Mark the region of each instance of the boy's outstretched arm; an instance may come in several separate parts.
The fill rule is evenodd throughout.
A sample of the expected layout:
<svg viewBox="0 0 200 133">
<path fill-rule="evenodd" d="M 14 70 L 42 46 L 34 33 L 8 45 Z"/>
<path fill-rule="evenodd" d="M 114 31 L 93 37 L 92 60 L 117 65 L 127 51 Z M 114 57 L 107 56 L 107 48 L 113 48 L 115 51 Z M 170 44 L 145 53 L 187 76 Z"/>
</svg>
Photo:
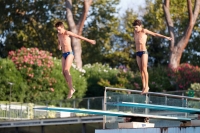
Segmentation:
<svg viewBox="0 0 200 133">
<path fill-rule="evenodd" d="M 144 29 L 144 32 L 151 35 L 156 37 L 160 37 L 165 38 L 169 40 L 173 40 L 171 39 L 173 38 L 165 36 L 157 33 L 155 33 L 146 29 Z"/>
<path fill-rule="evenodd" d="M 65 31 L 65 34 L 69 35 L 73 37 L 75 37 L 88 42 L 95 45 L 96 43 L 96 41 L 94 40 L 88 39 L 82 36 L 75 34 L 74 33 L 69 31 Z"/>
</svg>

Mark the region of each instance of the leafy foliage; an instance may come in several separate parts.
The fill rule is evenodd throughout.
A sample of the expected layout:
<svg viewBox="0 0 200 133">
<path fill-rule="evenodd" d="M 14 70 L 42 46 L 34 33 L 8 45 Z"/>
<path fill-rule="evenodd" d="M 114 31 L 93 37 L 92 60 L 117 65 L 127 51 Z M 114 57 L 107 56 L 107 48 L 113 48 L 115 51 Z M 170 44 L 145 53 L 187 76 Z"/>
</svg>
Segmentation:
<svg viewBox="0 0 200 133">
<path fill-rule="evenodd" d="M 53 88 L 55 88 L 55 92 L 53 96 L 52 96 L 54 101 L 55 100 L 66 99 L 68 93 L 68 89 L 69 89 L 63 76 L 61 67 L 61 61 L 55 58 L 53 59 L 54 65 L 54 66 L 50 74 L 51 76 L 51 77 L 55 78 L 57 82 L 53 85 Z M 76 90 L 77 91 L 73 94 L 73 98 L 83 98 L 81 97 L 85 96 L 85 92 L 87 91 L 87 83 L 86 79 L 83 75 L 84 73 L 79 71 L 73 64 L 73 67 L 71 67 L 70 72 L 72 77 L 73 83 L 73 85 Z"/>
<path fill-rule="evenodd" d="M 118 72 L 118 70 L 117 69 L 113 69 L 108 66 L 110 65 L 104 65 L 97 63 L 96 63 L 92 65 L 90 64 L 83 65 L 85 66 L 82 68 L 86 70 L 86 74 L 85 72 L 84 76 L 87 80 L 88 86 L 87 85 L 88 89 L 86 93 L 86 96 L 89 97 L 99 96 L 103 96 L 104 92 L 104 87 L 107 85 L 103 86 L 98 83 L 98 82 L 103 79 L 108 81 L 110 82 L 114 82 L 114 76 L 115 78 Z"/>
<path fill-rule="evenodd" d="M 21 93 L 24 97 L 23 96 L 23 101 L 29 102 L 48 101 L 59 100 L 66 99 L 68 91 L 66 82 L 62 74 L 61 63 L 61 62 L 56 59 L 57 58 L 53 59 L 50 53 L 46 51 L 40 50 L 36 48 L 24 48 L 24 47 L 20 49 L 15 51 L 10 51 L 9 54 L 9 58 L 14 62 L 16 67 L 19 72 L 19 73 L 23 80 L 15 84 L 19 84 L 23 82 L 27 85 L 25 90 Z M 74 88 L 78 87 L 76 92 L 78 92 L 73 96 L 79 98 L 84 96 L 86 89 L 86 82 L 85 78 L 81 75 L 82 73 L 78 71 L 74 68 L 73 67 L 71 71 L 74 79 Z"/>
<path fill-rule="evenodd" d="M 148 72 L 149 74 L 149 83 L 150 91 L 156 92 L 169 91 L 173 91 L 174 89 L 174 87 L 172 83 L 171 85 L 171 80 L 168 76 L 168 68 L 163 66 L 162 66 L 158 65 L 160 66 L 154 67 L 149 68 Z"/>
<path fill-rule="evenodd" d="M 3 101 L 9 101 L 11 95 L 11 101 L 15 101 L 22 102 L 26 96 L 24 94 L 28 86 L 26 82 L 23 78 L 19 71 L 16 69 L 15 65 L 11 60 L 7 59 L 0 59 L 0 93 L 0 100 Z"/>
<path fill-rule="evenodd" d="M 85 96 L 89 97 L 98 96 L 102 96 L 104 91 L 104 87 L 109 87 L 124 88 L 138 90 L 142 90 L 142 86 L 140 74 L 139 72 L 135 72 L 131 71 L 124 66 L 119 66 L 118 69 L 113 69 L 111 68 L 107 65 L 97 64 L 97 63 L 92 65 L 88 64 L 83 67 L 86 71 L 85 76 L 87 80 L 88 84 L 88 89 Z M 169 77 L 167 75 L 168 73 L 167 68 L 160 66 L 159 67 L 151 68 L 150 67 L 149 72 L 150 82 L 149 80 L 150 91 L 155 91 L 159 92 L 164 91 L 169 91 L 173 90 L 174 85 L 171 85 L 170 81 L 171 81 Z"/>
<path fill-rule="evenodd" d="M 165 15 L 163 9 L 163 5 L 162 1 L 158 0 L 153 1 L 149 0 L 146 0 L 146 5 L 145 9 L 146 13 L 144 14 L 143 19 L 144 28 L 146 28 L 150 30 L 164 35 L 169 36 L 169 33 L 167 29 L 167 25 L 165 21 Z M 170 15 L 173 21 L 174 26 L 175 38 L 175 47 L 177 43 L 182 38 L 180 37 L 184 36 L 184 33 L 188 24 L 188 10 L 187 1 L 177 0 L 171 0 L 170 3 Z M 164 39 L 152 37 L 148 37 L 148 41 L 147 43 L 149 55 L 149 62 L 154 66 L 156 66 L 160 64 L 166 66 L 169 62 L 170 54 L 169 45 L 170 47 L 169 41 Z M 199 58 L 198 53 L 199 49 L 198 45 L 199 35 L 199 18 L 198 18 L 189 42 L 182 55 L 181 62 L 179 63 L 190 63 L 194 65 L 199 65 Z M 195 1 L 192 1 L 192 7 L 194 7 L 194 5 Z"/>
<path fill-rule="evenodd" d="M 183 63 L 185 64 L 181 64 L 177 69 L 173 69 L 169 68 L 169 71 L 168 76 L 174 81 L 175 81 L 179 89 L 187 90 L 193 82 L 194 83 L 199 83 L 200 81 L 200 68 L 197 66 L 193 66 L 187 63 Z"/>
<path fill-rule="evenodd" d="M 0 37 L 1 37 L 5 40 L 4 44 L 5 48 L 4 51 L 4 55 L 8 55 L 8 51 L 19 49 L 23 46 L 28 47 L 37 47 L 44 50 L 47 50 L 56 54 L 58 54 L 57 48 L 56 45 L 51 45 L 53 44 L 57 44 L 57 37 L 55 32 L 53 28 L 57 17 L 59 16 L 59 10 L 55 10 L 59 7 L 59 1 L 52 0 L 34 1 L 25 0 L 21 1 L 11 0 L 2 0 L 4 1 L 0 1 L 1 8 L 0 17 L 1 15 L 0 24 L 0 30 L 1 28 Z"/>
<path fill-rule="evenodd" d="M 137 17 L 136 13 L 135 15 L 133 11 L 134 10 L 128 9 L 122 17 L 120 17 L 120 24 L 118 27 L 118 31 L 113 37 L 111 45 L 112 45 L 112 49 L 109 50 L 109 53 L 107 53 L 106 52 L 104 61 L 110 64 L 110 66 L 114 67 L 122 65 L 124 65 L 128 68 L 132 70 L 138 70 L 137 68 L 137 64 L 135 58 L 135 48 L 133 34 L 133 28 L 132 24 Z"/>
<path fill-rule="evenodd" d="M 23 48 L 20 49 L 16 51 L 10 51 L 9 54 L 9 58 L 15 63 L 16 67 L 20 72 L 22 75 L 25 80 L 26 78 L 29 87 L 28 90 L 32 90 L 26 92 L 27 97 L 26 101 L 37 101 L 39 97 L 43 96 L 48 96 L 49 93 L 54 91 L 54 87 L 53 89 L 52 87 L 54 83 L 55 85 L 56 79 L 52 78 L 50 74 L 51 70 L 52 70 L 53 64 L 52 57 L 50 53 L 45 51 L 40 51 L 36 48 L 29 48 L 27 49 L 23 47 Z"/>
<path fill-rule="evenodd" d="M 92 63 L 101 62 L 104 64 L 109 63 L 109 62 L 105 60 L 105 54 L 106 54 L 113 48 L 112 43 L 114 34 L 118 33 L 117 32 L 119 23 L 118 24 L 117 12 L 116 7 L 119 2 L 119 0 L 98 0 L 96 1 L 94 0 L 92 5 L 91 5 L 88 17 L 88 21 L 87 21 L 83 30 L 83 36 L 96 40 L 97 44 L 95 46 L 86 44 L 86 42 L 82 42 L 82 46 L 83 52 L 82 57 L 84 65 L 85 64 Z"/>
<path fill-rule="evenodd" d="M 188 96 L 195 97 L 193 96 L 197 97 L 200 97 L 200 83 L 192 83 L 190 86 L 190 87 L 187 92 Z"/>
<path fill-rule="evenodd" d="M 144 28 L 145 28 L 154 32 L 168 36 L 169 36 L 167 30 L 167 24 L 166 26 L 164 15 L 162 1 L 157 0 L 154 2 L 147 0 L 146 2 L 147 6 L 145 8 L 146 12 L 143 17 L 143 22 Z M 151 66 L 166 65 L 168 64 L 169 56 L 169 51 L 168 47 L 169 45 L 169 41 L 164 39 L 150 36 L 148 36 L 147 46 L 149 55 L 149 63 Z"/>
</svg>

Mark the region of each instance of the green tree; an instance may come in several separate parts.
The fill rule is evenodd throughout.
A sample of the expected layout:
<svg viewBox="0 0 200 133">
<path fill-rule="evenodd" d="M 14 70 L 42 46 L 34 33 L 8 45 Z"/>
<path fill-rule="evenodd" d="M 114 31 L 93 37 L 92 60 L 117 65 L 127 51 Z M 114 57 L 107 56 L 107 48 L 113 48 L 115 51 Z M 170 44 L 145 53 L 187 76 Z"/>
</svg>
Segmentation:
<svg viewBox="0 0 200 133">
<path fill-rule="evenodd" d="M 191 1 L 180 1 L 182 0 L 170 1 L 166 0 L 164 3 L 161 1 L 157 0 L 153 2 L 149 0 L 147 0 L 146 3 L 147 5 L 145 9 L 146 13 L 143 18 L 144 26 L 146 28 L 158 33 L 168 35 L 168 31 L 166 29 L 166 25 L 169 24 L 169 19 L 166 23 L 164 17 L 169 16 L 166 18 L 170 19 L 170 25 L 172 25 L 170 29 L 170 34 L 173 39 L 171 43 L 169 45 L 168 41 L 163 39 L 151 37 L 148 38 L 147 47 L 148 45 L 149 59 L 150 63 L 156 65 L 161 64 L 165 65 L 169 63 L 170 63 L 170 66 L 172 62 L 172 58 L 177 59 L 177 63 L 184 62 L 191 62 L 196 63 L 193 61 L 193 57 L 197 59 L 198 59 L 197 55 L 198 47 L 197 48 L 198 43 L 196 41 L 199 34 L 199 30 L 198 26 L 199 22 L 199 18 L 196 18 L 196 11 L 197 13 L 198 11 L 198 7 L 197 3 L 194 2 L 196 1 L 189 2 Z M 195 16 L 188 15 L 188 11 L 191 11 L 192 6 L 194 8 L 194 12 L 193 15 Z M 197 19 L 196 24 L 190 27 L 186 27 L 192 20 L 194 24 L 196 19 Z M 186 40 L 191 34 L 190 41 L 185 40 L 183 45 L 181 42 L 183 42 L 184 36 Z M 191 30 L 194 29 L 191 33 L 186 32 L 187 30 Z M 164 12 L 163 10 L 163 5 L 165 8 Z M 177 54 L 177 58 L 173 57 Z M 178 59 L 182 59 L 181 60 L 178 61 Z M 191 20 L 189 23 L 188 20 Z M 182 53 L 183 51 L 184 49 L 184 53 Z M 176 48 L 176 51 L 172 51 L 175 50 Z M 173 36 L 172 34 L 173 31 Z"/>
<path fill-rule="evenodd" d="M 164 0 L 163 7 L 163 9 L 165 14 L 166 24 L 167 22 L 169 32 L 171 37 L 173 38 L 170 45 L 170 58 L 169 63 L 172 68 L 176 68 L 179 66 L 183 52 L 186 47 L 187 46 L 195 24 L 199 15 L 200 9 L 200 1 L 198 0 L 193 0 L 195 1 L 189 0 L 185 1 L 177 0 L 176 1 Z M 180 16 L 173 13 L 179 13 L 183 14 L 184 18 L 187 16 L 187 19 L 185 19 L 182 21 L 176 21 L 178 20 L 182 20 L 178 17 Z M 177 24 L 181 25 L 184 24 L 181 30 L 181 28 L 177 30 L 176 25 Z M 175 5 L 174 7 L 170 7 L 171 5 Z M 185 11 L 184 9 L 186 8 L 187 10 Z M 181 35 L 177 37 L 176 35 Z M 180 9 L 182 10 L 180 13 Z M 188 13 L 187 14 L 187 15 L 184 14 Z M 177 34 L 180 33 L 182 34 Z"/>
<path fill-rule="evenodd" d="M 58 53 L 56 44 L 57 42 L 56 38 L 56 34 L 53 28 L 56 20 L 56 17 L 59 17 L 60 12 L 56 9 L 59 7 L 59 1 L 50 0 L 36 1 L 22 0 L 24 1 L 10 0 L 1 0 L 0 3 L 1 7 L 0 16 L 0 30 L 1 28 L 0 37 L 6 41 L 4 43 L 5 47 L 5 51 L 6 55 L 10 50 L 15 50 L 22 47 L 22 46 L 29 47 L 37 47 L 40 49 L 47 50 L 54 53 Z"/>
<path fill-rule="evenodd" d="M 86 45 L 84 41 L 82 46 L 84 54 L 82 55 L 84 64 L 93 63 L 97 62 L 108 63 L 110 64 L 110 62 L 106 61 L 106 56 L 113 47 L 113 38 L 116 33 L 117 33 L 118 29 L 118 21 L 117 16 L 116 18 L 117 12 L 116 7 L 119 1 L 117 0 L 107 0 L 105 1 L 101 0 L 97 0 L 99 1 L 95 1 L 91 7 L 90 17 L 87 19 L 91 20 L 85 25 L 83 35 L 88 37 L 89 38 L 93 38 L 95 39 L 97 43 L 95 46 L 87 45 Z"/>
<path fill-rule="evenodd" d="M 199 17 L 198 20 L 194 27 L 193 33 L 192 33 L 190 41 L 188 43 L 187 47 L 185 49 L 181 59 L 181 62 L 189 63 L 194 65 L 195 67 L 196 65 L 200 66 L 200 58 L 198 50 L 199 52 L 200 50 L 199 44 L 200 40 L 199 36 L 200 32 L 200 29 L 199 24 L 200 26 L 200 22 L 199 19 L 200 21 Z"/>
<path fill-rule="evenodd" d="M 134 12 L 132 9 L 128 9 L 125 13 L 120 19 L 120 25 L 118 26 L 118 30 L 113 37 L 112 42 L 112 47 L 106 55 L 105 53 L 105 59 L 106 63 L 108 63 L 113 67 L 124 65 L 128 68 L 134 70 L 138 70 L 137 64 L 135 58 L 135 46 L 134 42 L 133 33 L 134 30 L 132 24 L 134 20 L 138 17 Z"/>
<path fill-rule="evenodd" d="M 55 22 L 59 20 L 64 22 L 67 18 L 66 24 L 66 28 L 77 34 L 82 35 L 84 32 L 84 36 L 97 40 L 97 48 L 89 45 L 84 45 L 84 47 L 88 46 L 90 51 L 95 51 L 99 53 L 103 53 L 104 49 L 110 45 L 110 37 L 117 28 L 117 13 L 116 7 L 120 0 L 103 0 L 91 1 L 93 0 L 85 1 L 68 1 L 62 0 L 56 1 L 52 0 L 34 1 L 30 1 L 26 0 L 22 1 L 10 0 L 4 0 L 0 2 L 1 7 L 0 18 L 0 37 L 3 41 L 5 38 L 4 46 L 5 44 L 5 51 L 6 55 L 10 50 L 15 50 L 23 46 L 28 47 L 36 47 L 40 49 L 48 51 L 54 54 L 54 56 L 59 57 L 60 51 L 57 50 L 57 38 L 56 33 L 54 27 Z M 75 53 L 75 61 L 81 63 L 77 66 L 82 66 L 81 55 L 81 51 L 82 51 L 79 39 L 72 38 L 72 46 Z M 88 57 L 87 61 L 89 57 L 85 53 L 83 58 Z M 85 44 L 87 42 L 82 42 Z M 94 50 L 90 50 L 94 48 Z"/>
<path fill-rule="evenodd" d="M 87 17 L 88 12 L 93 0 L 86 0 L 82 2 L 76 1 L 73 3 L 72 4 L 72 0 L 66 0 L 66 11 L 67 23 L 70 30 L 71 31 L 76 34 L 80 35 L 82 34 L 83 26 L 84 28 L 84 23 Z M 82 51 L 80 39 L 78 39 L 74 37 L 72 37 L 72 44 L 73 50 L 75 53 L 75 57 L 74 59 L 78 68 L 82 68 L 82 59 L 81 57 Z M 81 10 L 82 10 L 81 15 L 80 14 L 78 15 L 74 14 L 76 13 Z M 84 5 L 80 5 L 81 2 Z M 74 11 L 73 9 L 74 7 Z"/>
<path fill-rule="evenodd" d="M 88 38 L 90 38 L 95 39 L 97 43 L 95 46 L 86 45 L 85 46 L 86 42 L 83 42 L 83 50 L 84 52 L 83 57 L 84 63 L 89 63 L 85 61 L 85 57 L 88 61 L 95 62 L 98 60 L 97 59 L 101 59 L 102 54 L 109 45 L 110 41 L 110 37 L 111 37 L 116 24 L 116 20 L 117 20 L 115 16 L 116 12 L 116 7 L 119 2 L 119 0 L 95 0 L 97 1 L 89 0 L 81 2 L 79 1 L 74 1 L 68 0 L 66 1 L 67 15 L 67 22 L 70 30 L 75 33 L 81 35 L 83 35 L 82 34 Z M 82 66 L 82 61 L 81 57 L 82 51 L 80 40 L 75 38 L 72 38 L 72 45 L 75 52 L 75 59 L 77 66 L 81 68 Z M 95 59 L 94 55 L 99 58 Z M 85 22 L 85 26 L 84 28 L 84 24 Z"/>
<path fill-rule="evenodd" d="M 154 32 L 159 33 L 165 35 L 167 35 L 165 22 L 164 21 L 164 14 L 162 6 L 162 1 L 155 1 L 155 3 L 154 3 L 151 1 L 146 1 L 146 9 L 145 7 L 146 12 L 143 17 L 143 22 L 144 28 L 146 28 Z M 168 64 L 169 56 L 169 52 L 168 47 L 169 45 L 167 40 L 161 38 L 151 37 L 153 36 L 148 36 L 147 46 L 149 55 L 149 64 L 152 66 L 159 66 L 159 64 L 166 65 Z"/>
</svg>

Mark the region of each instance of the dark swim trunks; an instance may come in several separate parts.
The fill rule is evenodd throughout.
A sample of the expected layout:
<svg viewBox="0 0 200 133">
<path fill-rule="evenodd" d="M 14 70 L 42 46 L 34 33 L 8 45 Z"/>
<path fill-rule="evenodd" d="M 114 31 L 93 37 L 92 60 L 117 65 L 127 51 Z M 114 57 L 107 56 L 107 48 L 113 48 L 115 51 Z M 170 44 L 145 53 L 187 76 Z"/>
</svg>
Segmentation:
<svg viewBox="0 0 200 133">
<path fill-rule="evenodd" d="M 141 58 L 143 54 L 148 54 L 148 52 L 146 51 L 138 51 L 137 53 L 136 51 L 136 56 L 139 56 Z"/>
<path fill-rule="evenodd" d="M 71 50 L 71 52 L 62 53 L 62 55 L 64 58 L 64 59 L 68 58 L 66 57 L 71 54 L 74 55 L 74 54 Z"/>
</svg>

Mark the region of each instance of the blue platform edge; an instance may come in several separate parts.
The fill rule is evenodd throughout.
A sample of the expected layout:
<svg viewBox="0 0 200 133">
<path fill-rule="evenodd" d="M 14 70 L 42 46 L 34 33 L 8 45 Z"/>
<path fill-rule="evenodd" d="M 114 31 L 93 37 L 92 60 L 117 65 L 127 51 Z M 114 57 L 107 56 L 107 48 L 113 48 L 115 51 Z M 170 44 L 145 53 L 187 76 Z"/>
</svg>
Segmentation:
<svg viewBox="0 0 200 133">
<path fill-rule="evenodd" d="M 200 109 L 192 108 L 181 107 L 173 106 L 160 105 L 150 104 L 138 103 L 122 102 L 111 102 L 109 103 L 110 102 L 106 103 L 107 105 L 118 106 L 123 106 L 134 107 L 145 108 L 159 110 L 165 110 L 169 111 L 182 112 L 196 114 L 200 114 Z"/>
</svg>

